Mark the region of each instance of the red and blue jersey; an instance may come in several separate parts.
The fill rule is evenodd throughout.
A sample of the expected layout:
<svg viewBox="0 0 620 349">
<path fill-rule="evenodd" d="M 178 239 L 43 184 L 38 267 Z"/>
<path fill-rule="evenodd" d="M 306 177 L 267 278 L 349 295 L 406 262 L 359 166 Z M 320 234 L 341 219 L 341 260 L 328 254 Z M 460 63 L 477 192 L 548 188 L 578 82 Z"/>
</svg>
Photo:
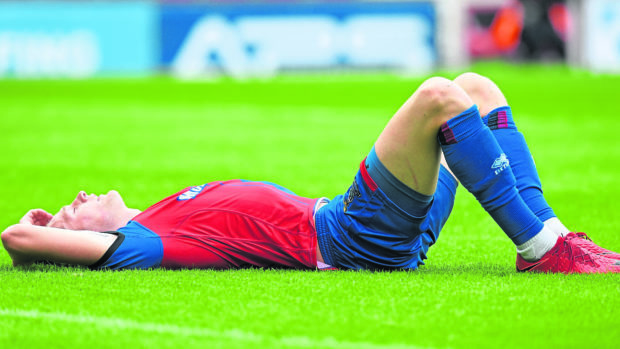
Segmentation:
<svg viewBox="0 0 620 349">
<path fill-rule="evenodd" d="M 317 240 L 313 215 L 317 200 L 298 196 L 287 190 L 272 183 L 237 180 L 214 182 L 187 188 L 162 200 L 136 216 L 124 227 L 118 229 L 119 238 L 101 262 L 92 267 L 113 269 L 128 268 L 150 268 L 160 266 L 166 268 L 211 268 L 220 269 L 246 267 L 269 267 L 316 268 L 316 254 Z"/>
</svg>

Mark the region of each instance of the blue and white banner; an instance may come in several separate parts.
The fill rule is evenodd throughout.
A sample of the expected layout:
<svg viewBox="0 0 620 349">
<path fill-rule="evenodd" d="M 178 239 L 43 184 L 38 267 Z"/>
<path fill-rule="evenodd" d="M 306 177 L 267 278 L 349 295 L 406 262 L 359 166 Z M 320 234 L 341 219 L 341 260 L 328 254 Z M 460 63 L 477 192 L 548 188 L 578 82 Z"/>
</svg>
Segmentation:
<svg viewBox="0 0 620 349">
<path fill-rule="evenodd" d="M 384 68 L 413 72 L 425 72 L 433 68 L 437 62 L 435 31 L 436 17 L 433 4 L 429 2 L 414 2 L 410 3 L 357 3 L 311 4 L 213 5 L 163 5 L 161 11 L 161 63 L 182 77 L 195 77 L 225 74 L 237 77 L 269 76 L 285 70 L 347 68 L 363 69 Z"/>
<path fill-rule="evenodd" d="M 143 1 L 133 2 L 27 2 L 0 2 L 0 77 L 5 76 L 33 78 L 42 77 L 87 77 L 102 73 L 107 74 L 143 74 L 151 72 L 157 65 L 157 32 L 158 4 Z"/>
</svg>

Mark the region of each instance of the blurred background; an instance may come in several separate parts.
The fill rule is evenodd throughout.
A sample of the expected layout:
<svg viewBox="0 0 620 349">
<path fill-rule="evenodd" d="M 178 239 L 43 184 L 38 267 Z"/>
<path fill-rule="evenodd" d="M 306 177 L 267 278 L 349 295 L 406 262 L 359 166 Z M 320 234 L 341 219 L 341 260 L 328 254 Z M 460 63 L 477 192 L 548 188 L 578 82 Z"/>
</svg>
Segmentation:
<svg viewBox="0 0 620 349">
<path fill-rule="evenodd" d="M 620 73 L 620 0 L 462 0 L 390 1 L 219 0 L 205 1 L 0 1 L 0 78 L 87 78 L 95 76 L 142 76 L 168 74 L 189 79 L 228 76 L 239 78 L 260 78 L 299 72 L 393 72 L 406 75 L 425 75 L 439 69 L 461 69 L 476 61 L 493 59 L 520 62 L 550 62 L 570 65 L 604 73 Z"/>
</svg>

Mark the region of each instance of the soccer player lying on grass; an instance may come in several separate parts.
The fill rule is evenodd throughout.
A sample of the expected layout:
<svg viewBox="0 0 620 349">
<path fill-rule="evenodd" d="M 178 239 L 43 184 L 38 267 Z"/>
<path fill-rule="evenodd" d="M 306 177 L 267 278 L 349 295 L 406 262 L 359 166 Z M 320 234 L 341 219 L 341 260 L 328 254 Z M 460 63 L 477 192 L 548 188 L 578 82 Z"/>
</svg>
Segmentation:
<svg viewBox="0 0 620 349">
<path fill-rule="evenodd" d="M 74 201 L 54 216 L 40 209 L 32 210 L 18 224 L 8 227 L 2 234 L 2 241 L 16 266 L 43 261 L 89 266 L 95 269 L 154 268 L 199 268 L 278 267 L 305 269 L 332 267 L 343 269 L 415 269 L 422 263 L 452 210 L 458 179 L 480 202 L 517 247 L 517 271 L 577 273 L 620 272 L 620 255 L 598 247 L 582 233 L 569 233 L 545 201 L 533 160 L 523 137 L 516 127 L 505 97 L 492 80 L 468 72 L 452 81 L 437 77 L 426 80 L 394 115 L 361 165 L 350 188 L 332 200 L 303 198 L 275 184 L 237 180 L 210 183 L 185 189 L 142 211 L 126 207 L 119 194 L 113 191 L 99 197 L 80 192 Z"/>
</svg>

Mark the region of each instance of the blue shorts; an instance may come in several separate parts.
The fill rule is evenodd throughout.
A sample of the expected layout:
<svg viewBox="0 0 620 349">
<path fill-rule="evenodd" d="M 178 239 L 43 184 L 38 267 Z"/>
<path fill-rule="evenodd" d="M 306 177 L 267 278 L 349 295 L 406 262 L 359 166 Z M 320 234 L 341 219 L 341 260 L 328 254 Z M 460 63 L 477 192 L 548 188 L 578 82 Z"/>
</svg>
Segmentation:
<svg viewBox="0 0 620 349">
<path fill-rule="evenodd" d="M 441 167 L 436 191 L 428 203 L 423 203 L 419 205 L 403 204 L 402 193 L 407 193 L 411 196 L 425 197 L 415 192 L 397 179 L 380 163 L 373 149 L 367 158 L 362 163 L 353 183 L 344 195 L 339 195 L 316 212 L 316 226 L 319 247 L 326 264 L 345 269 L 415 269 L 426 259 L 428 248 L 435 243 L 452 209 L 458 182 L 445 168 Z M 375 181 L 371 175 L 382 177 L 380 181 Z M 367 167 L 372 162 L 373 171 L 369 171 Z M 397 205 L 394 201 L 402 203 Z"/>
</svg>

